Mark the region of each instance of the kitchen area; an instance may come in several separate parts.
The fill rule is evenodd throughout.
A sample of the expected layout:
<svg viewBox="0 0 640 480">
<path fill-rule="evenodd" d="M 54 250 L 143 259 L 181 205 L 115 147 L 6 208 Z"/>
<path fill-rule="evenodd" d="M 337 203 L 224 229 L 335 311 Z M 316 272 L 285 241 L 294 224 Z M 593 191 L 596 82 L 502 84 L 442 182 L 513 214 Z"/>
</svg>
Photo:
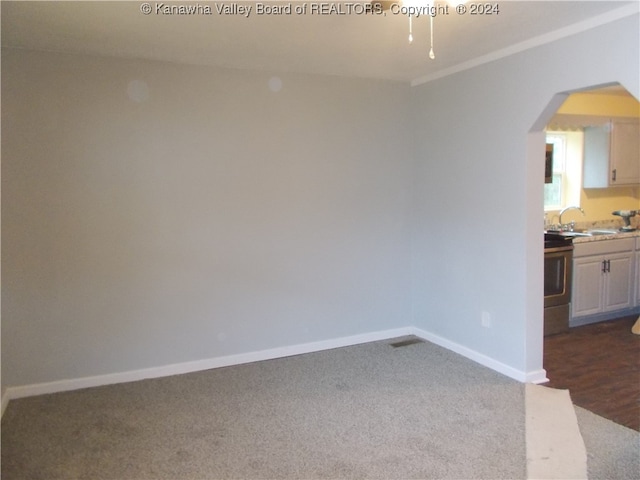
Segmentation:
<svg viewBox="0 0 640 480">
<path fill-rule="evenodd" d="M 570 95 L 547 126 L 547 146 L 545 170 L 545 201 L 544 224 L 545 237 L 544 300 L 544 337 L 567 331 L 571 328 L 640 313 L 640 103 L 621 86 L 613 86 Z"/>
<path fill-rule="evenodd" d="M 566 332 L 570 328 L 593 323 L 610 320 L 640 312 L 640 230 L 621 230 L 614 228 L 585 229 L 576 227 L 574 231 L 561 231 L 549 229 L 545 232 L 545 304 L 545 336 Z"/>
<path fill-rule="evenodd" d="M 640 212 L 640 102 L 619 85 L 596 90 L 570 94 L 546 128 L 544 239 L 544 364 L 549 387 L 569 390 L 573 403 L 609 420 L 640 432 L 640 384 L 637 380 L 640 373 Z"/>
</svg>

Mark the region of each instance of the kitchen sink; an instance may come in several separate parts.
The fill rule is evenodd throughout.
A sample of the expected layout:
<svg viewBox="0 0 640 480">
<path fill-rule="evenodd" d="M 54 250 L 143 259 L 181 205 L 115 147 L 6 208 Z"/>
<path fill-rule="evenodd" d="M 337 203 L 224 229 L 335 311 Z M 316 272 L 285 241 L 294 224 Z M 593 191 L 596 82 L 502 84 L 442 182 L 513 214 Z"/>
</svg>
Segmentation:
<svg viewBox="0 0 640 480">
<path fill-rule="evenodd" d="M 598 229 L 591 230 L 580 231 L 568 232 L 564 233 L 569 236 L 586 237 L 596 236 L 603 235 L 614 235 L 620 233 L 618 230 Z"/>
<path fill-rule="evenodd" d="M 595 229 L 593 230 L 588 230 L 584 233 L 587 233 L 591 235 L 610 235 L 619 233 L 619 231 L 617 230 L 610 230 L 604 229 L 598 230 L 600 229 Z"/>
<path fill-rule="evenodd" d="M 589 230 L 563 231 L 557 233 L 560 235 L 570 237 L 587 237 L 603 235 L 612 235 L 620 233 L 618 230 L 608 229 L 591 229 Z"/>
</svg>

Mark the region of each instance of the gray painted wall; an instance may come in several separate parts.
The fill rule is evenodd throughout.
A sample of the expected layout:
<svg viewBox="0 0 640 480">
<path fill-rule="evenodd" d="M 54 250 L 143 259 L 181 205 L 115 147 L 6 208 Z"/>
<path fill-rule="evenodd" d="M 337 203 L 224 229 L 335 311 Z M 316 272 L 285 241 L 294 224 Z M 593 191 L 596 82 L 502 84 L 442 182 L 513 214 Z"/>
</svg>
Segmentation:
<svg viewBox="0 0 640 480">
<path fill-rule="evenodd" d="M 638 19 L 636 15 L 414 88 L 412 92 L 413 122 L 416 126 L 415 139 L 413 278 L 414 319 L 415 325 L 524 372 L 539 370 L 542 365 L 542 290 L 543 166 L 544 141 L 542 136 L 528 133 L 541 130 L 569 91 L 619 81 L 638 98 L 639 76 Z M 481 327 L 481 315 L 484 310 L 491 315 L 492 328 Z"/>
<path fill-rule="evenodd" d="M 410 86 L 398 83 L 314 76 L 281 75 L 281 90 L 270 75 L 163 63 L 8 50 L 2 56 L 3 189 L 2 378 L 4 386 L 17 386 L 141 369 L 348 336 L 410 324 L 410 294 L 408 217 L 410 197 L 410 142 L 407 112 Z"/>
</svg>

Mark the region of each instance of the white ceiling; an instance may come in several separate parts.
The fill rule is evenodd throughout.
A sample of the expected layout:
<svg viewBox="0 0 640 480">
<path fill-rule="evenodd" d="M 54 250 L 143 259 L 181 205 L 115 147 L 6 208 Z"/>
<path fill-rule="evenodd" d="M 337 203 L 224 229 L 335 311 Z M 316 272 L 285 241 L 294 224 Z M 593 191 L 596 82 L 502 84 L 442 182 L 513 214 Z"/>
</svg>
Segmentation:
<svg viewBox="0 0 640 480">
<path fill-rule="evenodd" d="M 256 2 L 235 2 L 244 6 L 251 5 L 254 9 L 249 17 L 217 14 L 217 5 L 233 6 L 234 2 L 177 1 L 158 2 L 151 0 L 152 13 L 146 16 L 139 11 L 143 2 L 114 1 L 108 2 L 87 1 L 65 2 L 2 1 L 2 46 L 162 60 L 176 62 L 263 70 L 271 73 L 298 72 L 387 79 L 418 83 L 473 64 L 538 44 L 637 12 L 639 1 L 498 1 L 499 15 L 458 15 L 452 8 L 449 15 L 434 16 L 435 60 L 428 59 L 430 27 L 428 17 L 413 18 L 414 43 L 408 44 L 408 18 L 402 14 L 366 15 L 362 14 L 332 15 L 309 14 L 313 1 L 293 1 L 293 7 L 307 3 L 307 15 L 256 15 Z M 212 15 L 162 15 L 155 12 L 156 4 L 210 6 Z"/>
</svg>

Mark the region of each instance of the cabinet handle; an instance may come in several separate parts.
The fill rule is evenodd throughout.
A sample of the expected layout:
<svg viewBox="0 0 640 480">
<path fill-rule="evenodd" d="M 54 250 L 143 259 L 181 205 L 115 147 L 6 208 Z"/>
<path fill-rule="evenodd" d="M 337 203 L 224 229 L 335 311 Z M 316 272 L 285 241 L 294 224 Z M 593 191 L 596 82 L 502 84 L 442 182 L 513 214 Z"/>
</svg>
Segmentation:
<svg viewBox="0 0 640 480">
<path fill-rule="evenodd" d="M 602 273 L 607 273 L 607 260 L 603 260 L 602 263 Z"/>
<path fill-rule="evenodd" d="M 612 181 L 615 182 L 616 180 L 617 173 L 617 169 L 613 169 L 612 172 Z"/>
<path fill-rule="evenodd" d="M 610 260 L 607 260 L 607 272 L 610 273 L 611 271 L 610 264 Z"/>
</svg>

